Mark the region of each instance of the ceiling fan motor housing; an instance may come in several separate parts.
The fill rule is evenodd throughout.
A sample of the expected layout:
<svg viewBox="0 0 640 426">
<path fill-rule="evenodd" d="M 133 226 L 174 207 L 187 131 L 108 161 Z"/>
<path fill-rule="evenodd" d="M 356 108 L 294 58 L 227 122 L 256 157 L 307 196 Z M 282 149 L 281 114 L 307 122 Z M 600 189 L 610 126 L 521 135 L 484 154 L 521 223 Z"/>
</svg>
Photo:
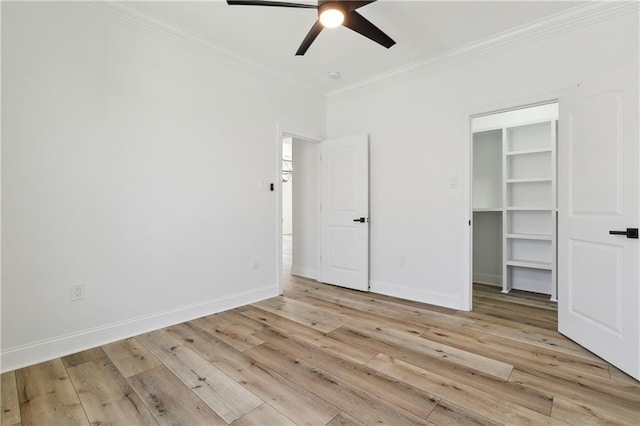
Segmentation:
<svg viewBox="0 0 640 426">
<path fill-rule="evenodd" d="M 329 10 L 338 10 L 342 12 L 346 17 L 347 11 L 343 1 L 329 0 L 318 0 L 318 16 L 320 16 L 324 11 Z"/>
</svg>

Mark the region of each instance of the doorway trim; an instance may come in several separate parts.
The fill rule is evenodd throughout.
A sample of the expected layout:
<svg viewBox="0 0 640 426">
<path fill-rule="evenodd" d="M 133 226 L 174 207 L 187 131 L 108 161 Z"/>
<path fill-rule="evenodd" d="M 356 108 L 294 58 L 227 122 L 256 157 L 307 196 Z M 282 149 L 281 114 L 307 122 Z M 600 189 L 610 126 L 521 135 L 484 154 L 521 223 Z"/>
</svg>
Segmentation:
<svg viewBox="0 0 640 426">
<path fill-rule="evenodd" d="M 480 110 L 483 112 L 466 112 L 465 117 L 467 130 L 466 135 L 465 156 L 464 163 L 465 179 L 467 183 L 465 194 L 465 210 L 467 214 L 469 224 L 464 256 L 466 260 L 465 265 L 467 269 L 465 275 L 468 281 L 462 296 L 462 309 L 468 311 L 472 311 L 473 307 L 473 229 L 474 225 L 473 216 L 473 132 L 472 121 L 474 118 L 543 105 L 554 103 L 560 104 L 561 94 L 569 90 L 569 88 L 563 88 L 545 96 L 525 99 L 502 102 L 485 107 L 475 109 L 476 111 Z M 556 157 L 556 168 L 558 167 Z"/>
<path fill-rule="evenodd" d="M 283 213 L 282 204 L 283 200 L 282 191 L 282 159 L 283 151 L 282 149 L 283 139 L 287 137 L 293 137 L 292 145 L 296 139 L 317 144 L 321 142 L 324 138 L 298 134 L 284 129 L 281 125 L 276 125 L 276 149 L 277 157 L 275 163 L 275 169 L 277 178 L 275 183 L 276 191 L 276 246 L 277 252 L 276 273 L 276 277 L 278 288 L 278 292 L 281 296 L 283 292 L 283 276 L 282 271 L 283 263 L 282 226 L 282 221 Z M 318 238 L 317 244 L 319 254 L 320 239 Z M 320 225 L 318 222 L 318 236 L 320 229 Z M 319 156 L 317 160 L 319 163 Z"/>
</svg>

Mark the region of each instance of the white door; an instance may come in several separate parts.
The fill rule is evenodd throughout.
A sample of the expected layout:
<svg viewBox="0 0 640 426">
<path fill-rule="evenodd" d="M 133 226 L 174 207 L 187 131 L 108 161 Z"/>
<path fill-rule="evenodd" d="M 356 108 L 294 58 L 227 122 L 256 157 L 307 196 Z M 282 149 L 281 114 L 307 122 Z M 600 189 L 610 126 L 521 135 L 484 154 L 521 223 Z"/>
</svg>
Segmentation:
<svg viewBox="0 0 640 426">
<path fill-rule="evenodd" d="M 368 135 L 360 135 L 323 141 L 321 145 L 321 281 L 327 283 L 364 291 L 369 291 L 369 226 L 368 222 L 369 188 Z"/>
<path fill-rule="evenodd" d="M 558 148 L 559 174 L 558 303 L 559 331 L 635 378 L 640 379 L 640 312 L 639 240 L 609 233 L 638 227 L 640 219 L 639 202 L 639 153 L 638 60 L 636 56 L 633 61 L 593 81 L 583 83 L 566 96 L 560 99 L 560 123 Z"/>
</svg>

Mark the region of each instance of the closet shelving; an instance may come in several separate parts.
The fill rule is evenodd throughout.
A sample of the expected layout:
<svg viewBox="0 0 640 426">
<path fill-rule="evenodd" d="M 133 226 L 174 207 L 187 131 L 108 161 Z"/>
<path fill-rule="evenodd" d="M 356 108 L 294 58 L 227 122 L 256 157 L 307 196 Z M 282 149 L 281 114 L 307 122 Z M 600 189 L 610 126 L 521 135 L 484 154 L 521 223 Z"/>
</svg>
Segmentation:
<svg viewBox="0 0 640 426">
<path fill-rule="evenodd" d="M 479 277 L 496 284 L 499 279 L 504 293 L 517 289 L 549 294 L 552 301 L 556 299 L 556 133 L 558 107 L 555 103 L 474 118 L 472 123 L 473 131 L 473 183 L 474 247 L 482 247 L 481 260 L 487 264 L 477 267 L 494 265 L 493 273 L 477 273 Z M 501 259 L 490 259 L 490 253 L 501 254 Z M 476 252 L 474 248 L 474 280 L 476 280 Z M 497 271 L 495 267 L 499 260 L 501 271 Z"/>
</svg>

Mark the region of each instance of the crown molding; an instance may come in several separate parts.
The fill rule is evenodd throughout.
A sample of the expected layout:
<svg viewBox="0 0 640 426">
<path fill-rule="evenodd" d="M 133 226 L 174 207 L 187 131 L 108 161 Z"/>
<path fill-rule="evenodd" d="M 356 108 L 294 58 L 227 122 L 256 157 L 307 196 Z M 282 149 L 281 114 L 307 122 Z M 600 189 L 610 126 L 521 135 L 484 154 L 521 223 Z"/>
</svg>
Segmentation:
<svg viewBox="0 0 640 426">
<path fill-rule="evenodd" d="M 105 1 L 79 1 L 67 0 L 68 3 L 127 27 L 144 32 L 166 42 L 197 53 L 222 59 L 257 70 L 294 85 L 315 95 L 326 97 L 329 104 L 425 75 L 450 68 L 572 31 L 622 16 L 638 12 L 640 5 L 639 1 L 596 0 L 533 22 L 466 45 L 430 59 L 417 61 L 410 64 L 357 82 L 328 93 L 323 92 L 218 46 L 176 26 L 141 13 L 119 2 Z"/>
<path fill-rule="evenodd" d="M 536 42 L 625 15 L 637 13 L 640 8 L 640 3 L 636 1 L 604 1 L 598 0 L 550 16 L 511 30 L 506 31 L 482 40 L 476 41 L 431 59 L 418 61 L 403 67 L 392 70 L 355 83 L 333 91 L 326 95 L 329 104 L 394 85 L 421 76 L 440 71 Z"/>
<path fill-rule="evenodd" d="M 119 2 L 107 1 L 82 1 L 66 0 L 67 4 L 71 4 L 110 21 L 117 23 L 129 28 L 143 32 L 161 40 L 205 56 L 212 56 L 219 60 L 221 58 L 236 64 L 241 64 L 285 81 L 313 94 L 325 97 L 325 93 L 250 60 L 218 46 L 175 25 L 165 22 L 133 9 Z"/>
</svg>

